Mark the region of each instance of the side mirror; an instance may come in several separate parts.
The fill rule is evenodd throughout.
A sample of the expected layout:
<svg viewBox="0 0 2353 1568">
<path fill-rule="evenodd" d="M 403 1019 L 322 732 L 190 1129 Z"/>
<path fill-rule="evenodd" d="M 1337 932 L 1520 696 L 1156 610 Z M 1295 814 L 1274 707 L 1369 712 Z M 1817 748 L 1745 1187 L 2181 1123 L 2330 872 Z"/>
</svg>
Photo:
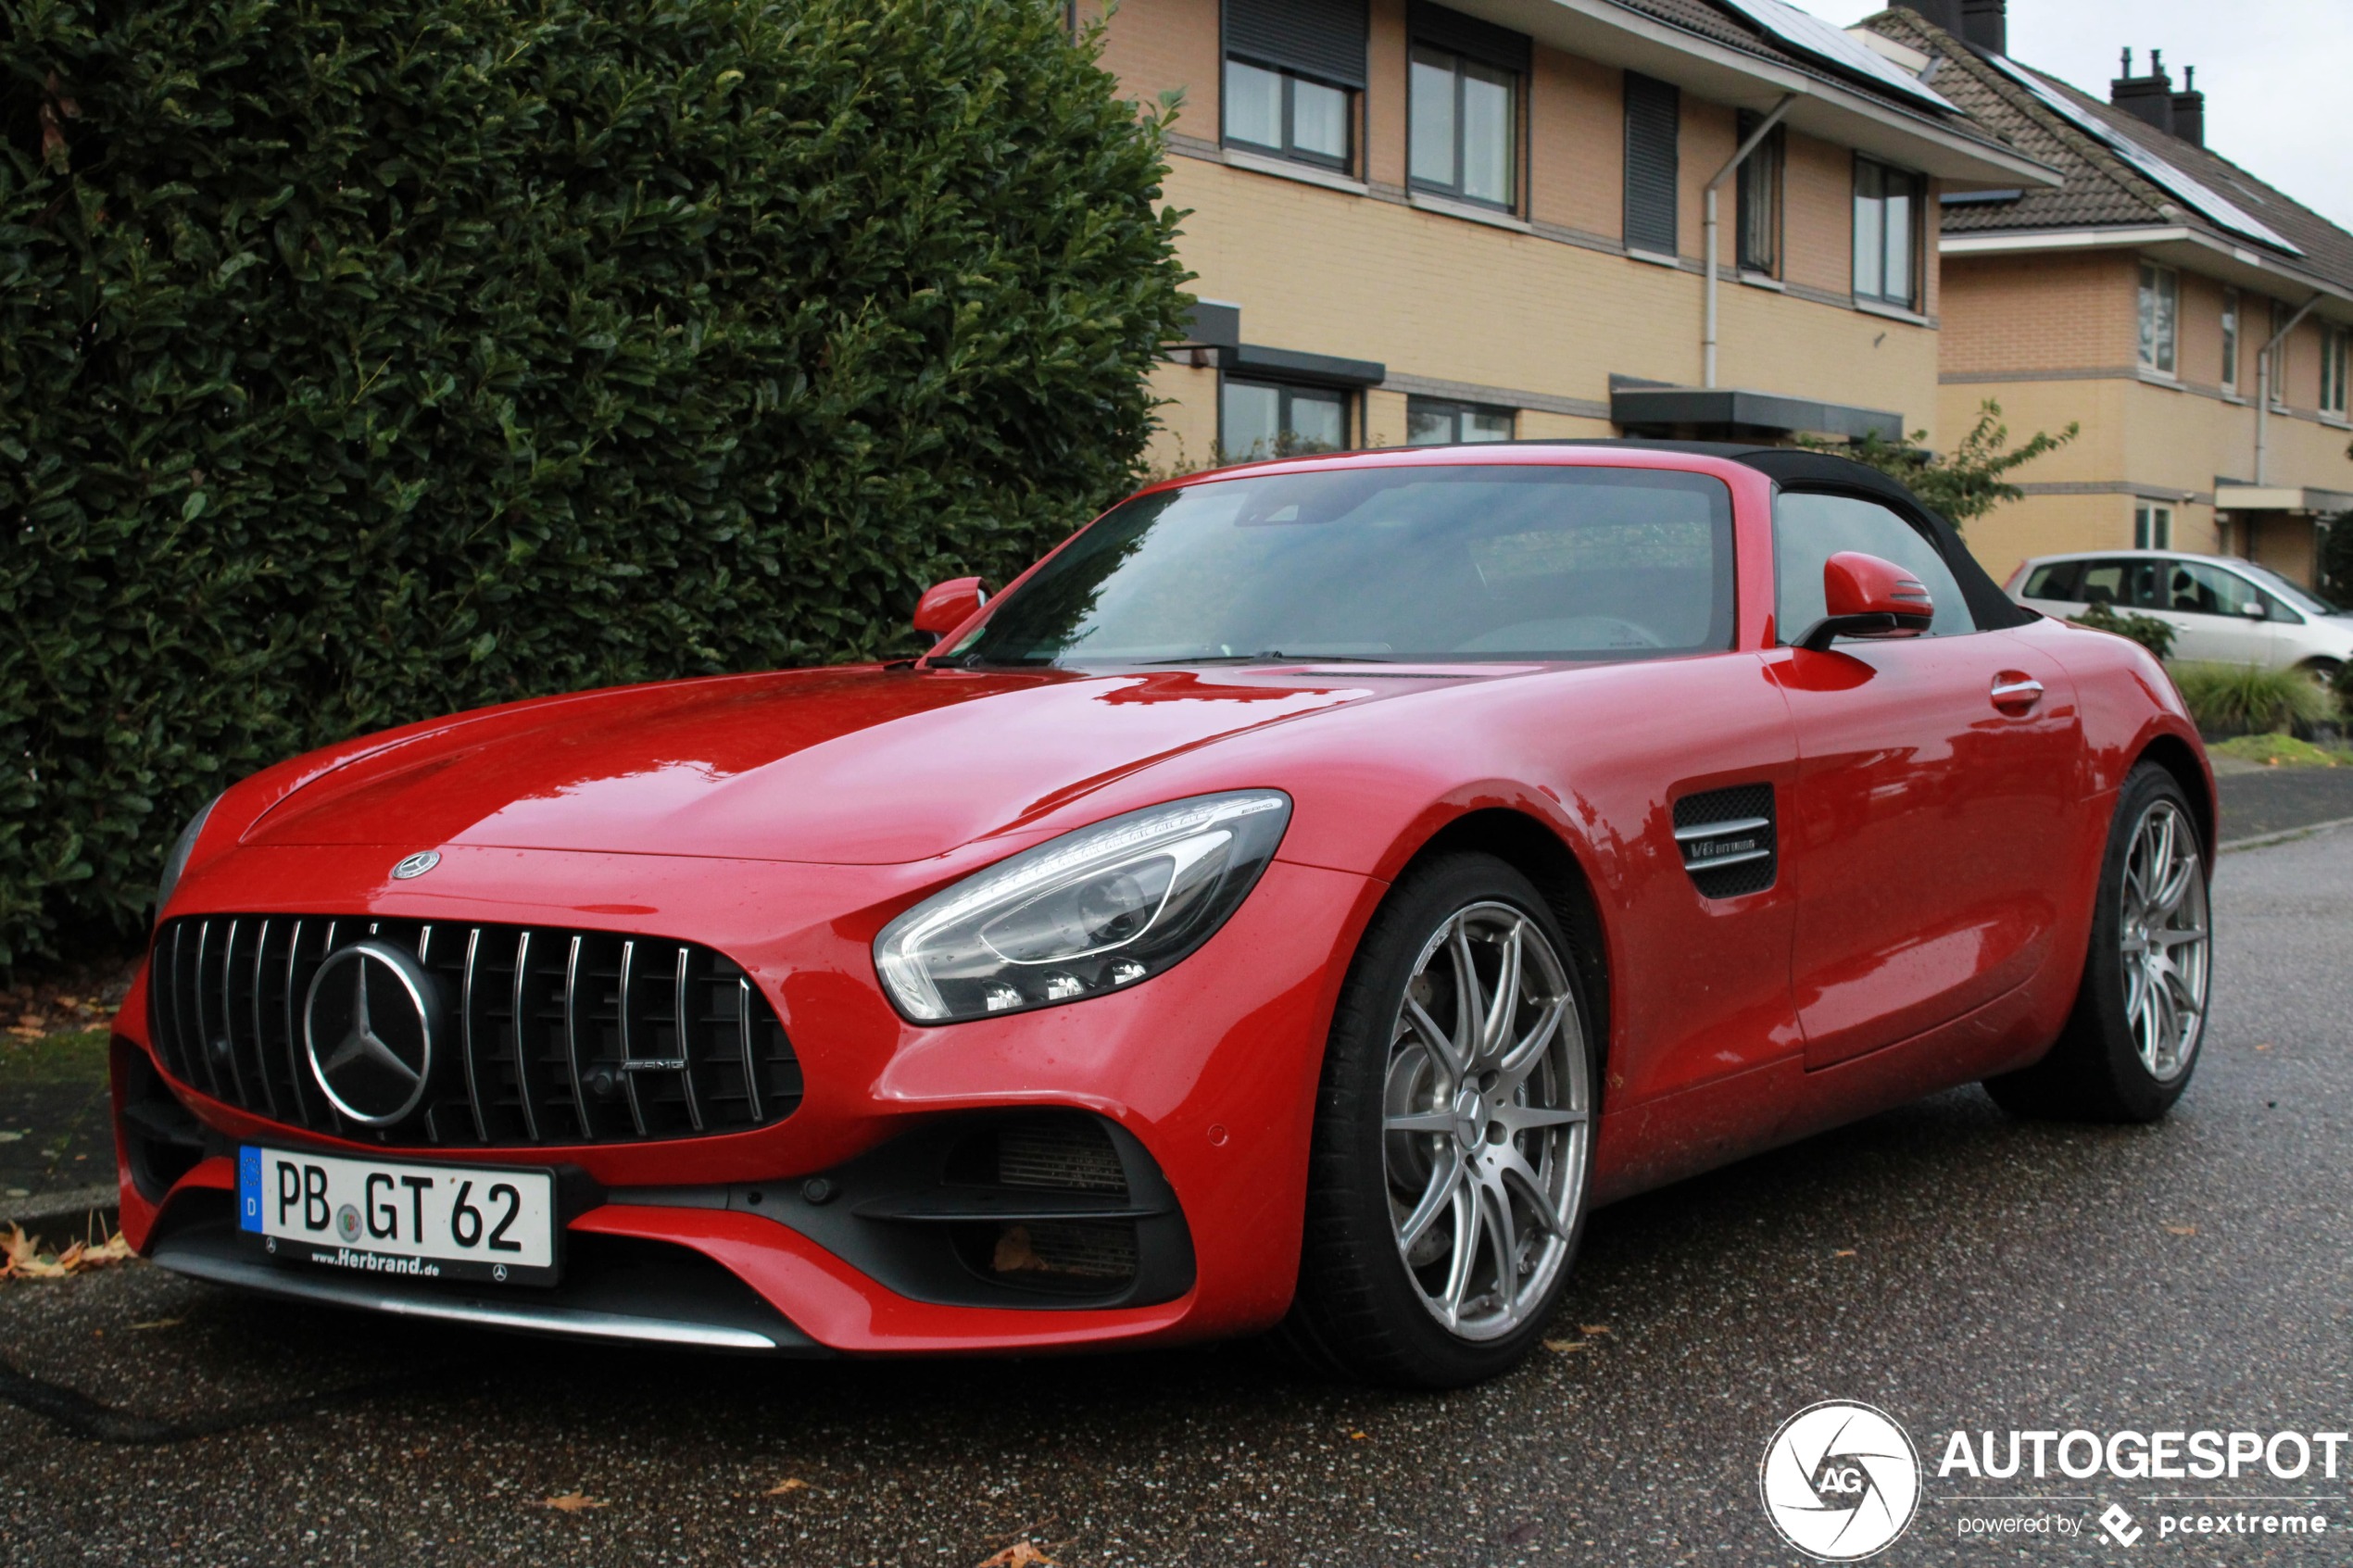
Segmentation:
<svg viewBox="0 0 2353 1568">
<path fill-rule="evenodd" d="M 1933 618 L 1934 605 L 1924 584 L 1906 571 L 1885 559 L 1858 552 L 1840 552 L 1830 557 L 1824 567 L 1825 618 L 1805 632 L 1795 645 L 1817 651 L 1826 650 L 1836 637 L 1902 638 L 1919 635 L 1927 631 Z"/>
<path fill-rule="evenodd" d="M 2239 610 L 2242 615 L 2252 620 L 2261 620 L 2266 618 L 2267 612 L 2261 601 L 2250 600 L 2242 604 Z"/>
<path fill-rule="evenodd" d="M 988 596 L 980 577 L 955 578 L 934 584 L 921 596 L 912 615 L 913 630 L 935 637 L 945 636 L 986 605 Z"/>
</svg>

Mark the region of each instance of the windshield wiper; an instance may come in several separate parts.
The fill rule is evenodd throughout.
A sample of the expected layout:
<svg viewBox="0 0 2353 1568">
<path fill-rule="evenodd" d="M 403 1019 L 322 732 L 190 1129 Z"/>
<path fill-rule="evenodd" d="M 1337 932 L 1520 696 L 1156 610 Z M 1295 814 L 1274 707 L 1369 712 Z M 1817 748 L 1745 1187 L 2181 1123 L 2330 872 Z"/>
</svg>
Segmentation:
<svg viewBox="0 0 2353 1568">
<path fill-rule="evenodd" d="M 1335 663 L 1360 663 L 1381 664 L 1393 663 L 1393 659 L 1374 656 L 1350 655 L 1289 655 L 1278 649 L 1267 649 L 1247 654 L 1210 654 L 1137 661 L 1143 666 L 1163 666 L 1202 664 L 1285 663 L 1314 664 Z"/>
</svg>

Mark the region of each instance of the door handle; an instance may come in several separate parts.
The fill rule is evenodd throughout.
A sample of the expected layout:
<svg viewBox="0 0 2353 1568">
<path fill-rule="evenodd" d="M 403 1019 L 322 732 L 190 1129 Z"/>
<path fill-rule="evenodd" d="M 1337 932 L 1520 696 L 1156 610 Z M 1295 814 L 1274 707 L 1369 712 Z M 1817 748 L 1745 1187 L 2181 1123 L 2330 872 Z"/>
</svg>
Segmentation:
<svg viewBox="0 0 2353 1568">
<path fill-rule="evenodd" d="M 2002 671 L 1994 677 L 1990 695 L 1994 706 L 1999 710 L 2015 715 L 2024 715 L 2039 702 L 2045 692 L 2044 684 L 2029 675 L 2016 671 Z"/>
</svg>

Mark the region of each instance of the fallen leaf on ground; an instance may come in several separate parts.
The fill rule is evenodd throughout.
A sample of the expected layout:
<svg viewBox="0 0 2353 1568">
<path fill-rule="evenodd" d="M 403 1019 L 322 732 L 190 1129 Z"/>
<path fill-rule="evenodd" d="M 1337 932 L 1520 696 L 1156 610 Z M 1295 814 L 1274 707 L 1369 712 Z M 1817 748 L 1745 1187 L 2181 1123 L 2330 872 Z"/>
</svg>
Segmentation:
<svg viewBox="0 0 2353 1568">
<path fill-rule="evenodd" d="M 1541 1524 L 1534 1521 L 1527 1521 L 1509 1529 L 1504 1536 L 1504 1544 L 1516 1546 L 1527 1544 L 1536 1538 L 1541 1532 Z"/>
<path fill-rule="evenodd" d="M 609 1500 L 590 1498 L 580 1491 L 576 1491 L 542 1499 L 539 1506 L 566 1512 L 576 1512 L 585 1510 L 610 1507 Z"/>
<path fill-rule="evenodd" d="M 808 1488 L 809 1484 L 799 1477 L 788 1477 L 766 1491 L 765 1496 L 779 1496 Z"/>
<path fill-rule="evenodd" d="M 2273 1048 L 2271 1042 L 2258 1043 L 2253 1048 L 2259 1052 L 2269 1051 Z"/>
<path fill-rule="evenodd" d="M 1852 1257 L 1858 1255 L 1856 1249 L 1839 1249 L 1834 1252 L 1834 1256 L 1842 1258 Z"/>
<path fill-rule="evenodd" d="M 157 1330 L 179 1326 L 184 1320 L 174 1317 L 131 1323 L 128 1327 L 134 1331 Z"/>
<path fill-rule="evenodd" d="M 53 1254 L 41 1251 L 38 1238 L 27 1236 L 19 1224 L 11 1223 L 5 1236 L 0 1236 L 0 1278 L 58 1278 L 126 1260 L 133 1256 L 129 1243 L 119 1232 L 96 1246 L 78 1241 Z"/>
<path fill-rule="evenodd" d="M 1588 1336 L 1606 1335 L 1612 1331 L 1605 1325 L 1589 1325 L 1580 1326 L 1580 1332 Z"/>
<path fill-rule="evenodd" d="M 1031 1541 L 1025 1539 L 1010 1546 L 983 1561 L 976 1568 L 1052 1568 L 1053 1560 Z"/>
<path fill-rule="evenodd" d="M 2170 1234 L 2182 1236 L 2192 1236 L 2197 1234 L 2196 1227 L 2193 1225 L 2181 1225 L 2168 1224 L 2163 1227 Z"/>
<path fill-rule="evenodd" d="M 1549 1338 L 1542 1341 L 1543 1348 L 1550 1351 L 1558 1352 L 1584 1351 L 1592 1348 L 1589 1342 Z"/>
<path fill-rule="evenodd" d="M 1369 1440 L 1369 1436 L 1366 1432 L 1360 1430 L 1352 1430 L 1348 1435 L 1350 1441 Z"/>
</svg>

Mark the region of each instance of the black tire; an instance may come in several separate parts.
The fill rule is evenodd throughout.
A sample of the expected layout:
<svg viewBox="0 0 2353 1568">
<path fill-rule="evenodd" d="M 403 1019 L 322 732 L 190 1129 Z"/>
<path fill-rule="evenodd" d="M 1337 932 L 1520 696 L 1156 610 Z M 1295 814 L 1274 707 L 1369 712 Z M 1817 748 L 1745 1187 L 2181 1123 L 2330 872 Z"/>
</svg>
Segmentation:
<svg viewBox="0 0 2353 1568">
<path fill-rule="evenodd" d="M 1392 1040 L 1416 960 L 1459 911 L 1503 904 L 1527 918 L 1553 947 L 1576 1026 L 1558 1025 L 1559 1060 L 1581 1063 L 1580 1095 L 1588 1117 L 1597 1110 L 1598 1073 L 1591 1018 L 1571 950 L 1552 910 L 1529 880 L 1505 862 L 1484 853 L 1459 853 L 1409 870 L 1377 912 L 1353 960 L 1336 1011 L 1321 1080 L 1312 1140 L 1302 1263 L 1297 1296 L 1277 1336 L 1295 1353 L 1327 1374 L 1400 1387 L 1451 1388 L 1493 1377 L 1518 1362 L 1541 1337 L 1559 1301 L 1581 1236 L 1591 1182 L 1594 1123 L 1589 1120 L 1555 1162 L 1574 1198 L 1563 1238 L 1549 1285 L 1523 1299 L 1518 1327 L 1494 1337 L 1466 1339 L 1434 1316 L 1401 1252 L 1384 1150 L 1386 1097 L 1392 1092 Z M 1542 1245 L 1529 1234 L 1531 1261 Z"/>
<path fill-rule="evenodd" d="M 2120 791 L 2097 885 L 2089 948 L 2074 1005 L 2057 1041 L 2043 1060 L 2022 1070 L 1984 1081 L 1995 1102 L 2016 1116 L 2107 1123 L 2151 1123 L 2162 1117 L 2183 1093 L 2194 1073 L 2204 1027 L 2204 1002 L 2210 994 L 2211 918 L 2206 893 L 2207 868 L 2198 818 L 2176 778 L 2162 766 L 2145 761 L 2133 768 Z M 2166 808 L 2191 838 L 2196 902 L 2204 915 L 2206 964 L 2194 1034 L 2177 1069 L 2161 1076 L 2144 1060 L 2128 1010 L 2132 978 L 2124 947 L 2127 860 L 2145 819 Z"/>
</svg>

